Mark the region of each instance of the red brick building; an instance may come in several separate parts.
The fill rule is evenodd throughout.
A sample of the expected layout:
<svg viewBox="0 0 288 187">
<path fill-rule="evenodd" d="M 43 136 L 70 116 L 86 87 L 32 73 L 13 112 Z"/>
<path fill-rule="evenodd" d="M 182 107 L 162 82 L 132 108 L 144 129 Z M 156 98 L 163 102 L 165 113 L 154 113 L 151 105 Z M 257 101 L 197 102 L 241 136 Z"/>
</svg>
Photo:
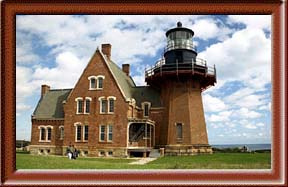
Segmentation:
<svg viewBox="0 0 288 187">
<path fill-rule="evenodd" d="M 121 69 L 111 60 L 111 44 L 103 44 L 101 50 L 97 49 L 80 77 L 74 88 L 70 89 L 52 89 L 47 85 L 42 85 L 40 100 L 32 116 L 32 130 L 30 150 L 32 154 L 52 154 L 65 155 L 68 146 L 73 145 L 79 150 L 81 156 L 128 156 L 132 154 L 149 154 L 152 149 L 164 147 L 166 155 L 188 155 L 200 153 L 213 153 L 208 143 L 201 93 L 205 89 L 212 85 L 216 82 L 216 69 L 207 66 L 206 61 L 197 59 L 197 51 L 193 44 L 192 39 L 194 32 L 188 28 L 184 28 L 179 21 L 176 28 L 171 29 L 166 32 L 167 40 L 167 45 L 162 59 L 156 63 L 154 67 L 145 71 L 145 79 L 148 86 L 136 86 L 130 75 L 130 69 L 129 64 L 123 64 Z"/>
</svg>

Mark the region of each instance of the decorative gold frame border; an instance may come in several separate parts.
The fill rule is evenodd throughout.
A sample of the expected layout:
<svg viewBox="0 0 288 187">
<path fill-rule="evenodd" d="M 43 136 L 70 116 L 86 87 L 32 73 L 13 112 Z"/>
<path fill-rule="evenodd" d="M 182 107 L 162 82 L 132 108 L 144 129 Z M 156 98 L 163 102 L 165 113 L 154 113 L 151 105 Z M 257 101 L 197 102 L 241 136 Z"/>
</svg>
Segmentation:
<svg viewBox="0 0 288 187">
<path fill-rule="evenodd" d="M 285 69 L 288 65 L 283 63 L 287 60 L 285 54 L 287 54 L 287 35 L 283 35 L 285 30 L 287 33 L 287 25 L 285 26 L 285 15 L 283 12 L 287 11 L 287 2 L 272 0 L 241 0 L 232 1 L 230 0 L 218 1 L 179 0 L 174 2 L 171 0 L 161 0 L 156 3 L 151 0 L 143 2 L 140 0 L 130 1 L 110 0 L 106 1 L 102 0 L 95 1 L 85 0 L 80 1 L 72 0 L 56 0 L 52 1 L 46 0 L 6 0 L 1 3 L 1 99 L 1 185 L 33 185 L 37 184 L 50 185 L 103 185 L 195 185 L 253 185 L 283 185 L 287 184 L 287 168 L 285 164 L 287 157 L 287 149 L 284 144 L 284 138 L 288 136 L 284 131 L 287 118 L 286 111 L 287 102 L 286 91 L 287 85 L 284 79 L 288 77 Z M 16 90 L 15 86 L 16 82 L 16 30 L 16 14 L 82 14 L 90 14 L 207 14 L 272 14 L 272 58 L 273 62 L 272 67 L 272 129 L 273 133 L 272 152 L 272 166 L 271 170 L 170 170 L 161 171 L 151 170 L 146 171 L 122 170 L 104 170 L 100 171 L 82 170 L 60 170 L 54 171 L 48 170 L 41 170 L 17 171 L 15 168 L 15 161 L 16 157 L 15 150 L 16 124 Z"/>
</svg>

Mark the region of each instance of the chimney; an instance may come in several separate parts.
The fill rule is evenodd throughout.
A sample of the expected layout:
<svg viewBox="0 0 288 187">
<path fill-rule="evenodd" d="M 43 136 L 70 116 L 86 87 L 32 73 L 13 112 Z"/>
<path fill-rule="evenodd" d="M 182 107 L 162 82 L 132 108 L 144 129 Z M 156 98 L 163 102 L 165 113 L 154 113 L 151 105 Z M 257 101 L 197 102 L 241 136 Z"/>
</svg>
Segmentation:
<svg viewBox="0 0 288 187">
<path fill-rule="evenodd" d="M 50 87 L 51 86 L 46 85 L 42 85 L 41 88 L 41 97 L 43 97 L 48 91 L 49 93 Z"/>
<path fill-rule="evenodd" d="M 129 76 L 130 72 L 130 65 L 128 64 L 122 64 L 122 70 L 125 74 L 126 73 L 127 76 Z"/>
<path fill-rule="evenodd" d="M 111 44 L 102 44 L 102 53 L 106 55 L 109 60 L 110 60 L 111 54 L 111 46 L 112 48 Z"/>
</svg>

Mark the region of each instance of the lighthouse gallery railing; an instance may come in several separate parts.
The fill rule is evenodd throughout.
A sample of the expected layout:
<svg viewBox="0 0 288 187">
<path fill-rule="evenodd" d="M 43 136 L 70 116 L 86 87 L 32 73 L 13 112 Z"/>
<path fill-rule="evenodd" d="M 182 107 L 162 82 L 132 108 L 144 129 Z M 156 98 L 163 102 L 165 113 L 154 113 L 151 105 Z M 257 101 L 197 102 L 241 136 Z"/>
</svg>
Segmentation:
<svg viewBox="0 0 288 187">
<path fill-rule="evenodd" d="M 156 72 L 162 74 L 162 72 L 170 72 L 175 71 L 178 75 L 178 71 L 185 70 L 189 70 L 193 73 L 198 70 L 199 72 L 199 70 L 205 74 L 208 75 L 215 75 L 216 77 L 216 71 L 215 64 L 213 67 L 209 66 L 207 66 L 207 62 L 205 60 L 198 58 L 196 58 L 196 61 L 192 61 L 188 62 L 189 61 L 183 62 L 178 62 L 176 59 L 176 62 L 171 64 L 166 64 L 164 58 L 158 60 L 153 67 L 146 69 L 145 67 L 145 78 L 152 76 Z"/>
</svg>

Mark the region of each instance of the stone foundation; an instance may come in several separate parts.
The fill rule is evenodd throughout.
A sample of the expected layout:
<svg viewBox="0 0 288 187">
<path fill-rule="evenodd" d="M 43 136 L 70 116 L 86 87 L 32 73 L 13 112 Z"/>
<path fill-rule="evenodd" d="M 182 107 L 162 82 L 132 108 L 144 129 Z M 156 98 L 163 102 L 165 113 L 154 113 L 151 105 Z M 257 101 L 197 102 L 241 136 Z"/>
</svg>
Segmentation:
<svg viewBox="0 0 288 187">
<path fill-rule="evenodd" d="M 102 148 L 83 146 L 77 146 L 76 149 L 80 151 L 79 157 L 84 157 L 128 157 L 127 148 L 119 148 L 115 147 L 107 148 Z M 31 145 L 30 148 L 30 153 L 34 155 L 59 155 L 66 156 L 67 148 L 67 146 L 59 147 L 60 146 L 36 145 Z"/>
<path fill-rule="evenodd" d="M 211 154 L 213 153 L 212 149 L 210 145 L 166 145 L 165 148 L 165 156 L 179 156 L 181 155 L 186 156 L 190 155 L 205 154 Z"/>
</svg>

